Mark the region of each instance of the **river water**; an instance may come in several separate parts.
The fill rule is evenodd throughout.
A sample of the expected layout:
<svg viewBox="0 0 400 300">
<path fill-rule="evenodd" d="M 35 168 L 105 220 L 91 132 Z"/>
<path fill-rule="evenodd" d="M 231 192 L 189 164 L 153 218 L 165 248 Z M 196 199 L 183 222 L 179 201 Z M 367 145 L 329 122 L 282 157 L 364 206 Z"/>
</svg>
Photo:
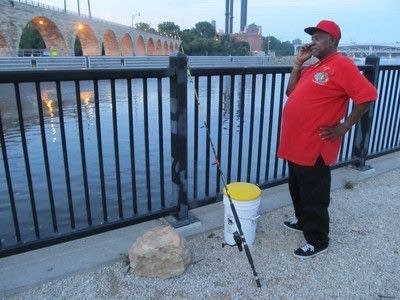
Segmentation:
<svg viewBox="0 0 400 300">
<path fill-rule="evenodd" d="M 124 217 L 135 216 L 132 190 L 136 191 L 138 201 L 137 205 L 139 213 L 146 213 L 148 195 L 146 180 L 143 82 L 139 80 L 132 80 L 132 108 L 133 118 L 136 186 L 132 187 L 130 157 L 127 82 L 123 80 L 116 80 L 116 109 L 119 146 L 122 202 Z M 12 85 L 0 84 L 0 102 L 1 116 L 18 217 L 23 236 L 29 239 L 33 234 L 33 225 L 28 184 L 21 143 L 21 136 L 14 91 Z M 35 86 L 31 83 L 25 83 L 20 85 L 23 114 L 34 194 L 40 229 L 44 236 L 52 232 L 49 196 L 45 170 Z M 62 153 L 61 134 L 57 95 L 54 83 L 41 83 L 46 140 L 48 150 L 57 221 L 60 231 L 68 230 L 70 212 L 68 208 L 68 197 L 65 180 L 65 171 Z M 75 88 L 72 82 L 62 82 L 61 89 L 73 205 L 77 229 L 87 226 L 84 185 L 80 149 L 78 119 Z M 82 118 L 91 211 L 94 225 L 103 223 L 103 217 L 97 137 L 93 82 L 82 81 L 80 85 L 80 97 L 82 104 Z M 99 106 L 100 110 L 107 212 L 109 221 L 118 219 L 118 207 L 111 94 L 110 81 L 100 81 L 99 86 Z M 199 151 L 198 169 L 195 173 L 194 151 L 194 112 L 193 83 L 188 88 L 188 118 L 188 143 L 189 147 L 188 186 L 190 199 L 202 198 L 206 196 L 205 181 L 210 180 L 209 195 L 216 195 L 216 167 L 211 165 L 210 174 L 206 180 L 205 173 L 205 150 L 208 143 L 205 130 L 200 128 L 197 142 Z M 224 77 L 223 88 L 222 121 L 222 169 L 227 170 L 230 110 L 233 105 L 232 180 L 235 180 L 238 167 L 237 156 L 239 142 L 240 116 L 240 76 L 235 76 L 235 91 L 230 91 L 230 77 Z M 160 171 L 159 164 L 160 158 L 157 80 L 149 79 L 148 84 L 148 99 L 149 149 L 152 210 L 161 208 L 160 198 L 161 190 Z M 284 100 L 280 94 L 281 78 L 279 74 L 276 79 L 274 99 L 269 99 L 271 88 L 271 76 L 267 75 L 266 112 L 273 108 L 270 145 L 261 147 L 261 179 L 272 178 L 275 161 L 276 141 L 280 103 Z M 162 113 L 163 143 L 161 147 L 164 158 L 164 184 L 166 207 L 176 204 L 171 182 L 170 110 L 169 101 L 169 80 L 162 79 Z M 4 244 L 12 240 L 13 225 L 3 159 L 1 155 L 0 166 L 0 238 Z M 255 107 L 252 157 L 251 181 L 255 181 L 256 176 L 255 171 L 259 130 L 261 103 L 261 76 L 256 76 Z M 251 86 L 251 76 L 247 76 L 244 94 L 245 104 L 243 123 L 244 132 L 242 170 L 248 168 L 247 157 L 249 147 Z M 211 84 L 211 134 L 215 144 L 217 140 L 217 130 L 216 121 L 218 117 L 219 87 L 218 77 L 213 78 Z M 199 125 L 206 119 L 206 78 L 200 78 L 200 91 Z M 269 117 L 265 115 L 262 141 L 268 141 Z M 381 59 L 382 64 L 400 64 L 400 60 L 389 60 Z M 267 163 L 267 148 L 272 153 Z M 279 160 L 278 169 L 282 172 L 283 164 Z M 197 184 L 195 188 L 193 180 L 197 174 Z M 265 178 L 264 171 L 268 165 L 269 169 Z"/>
<path fill-rule="evenodd" d="M 122 202 L 124 217 L 134 216 L 134 207 L 132 189 L 136 191 L 138 201 L 137 205 L 139 213 L 146 213 L 148 208 L 146 179 L 143 81 L 139 80 L 132 80 L 132 108 L 133 118 L 136 186 L 132 188 L 130 159 L 127 80 L 116 80 L 116 108 L 119 148 Z M 30 197 L 21 141 L 21 135 L 13 86 L 2 84 L 0 88 L 1 116 L 18 218 L 23 235 L 33 236 L 33 217 L 31 211 Z M 52 223 L 50 211 L 50 201 L 47 184 L 35 86 L 33 83 L 20 84 L 22 110 L 27 143 L 34 195 L 40 229 L 44 234 L 51 233 Z M 55 83 L 41 83 L 42 110 L 44 115 L 45 131 L 57 222 L 61 231 L 69 229 L 69 219 L 68 198 L 62 152 L 61 133 L 57 94 Z M 78 229 L 87 225 L 84 184 L 80 151 L 78 116 L 76 101 L 75 87 L 72 82 L 61 82 L 61 91 L 71 186 L 73 209 Z M 216 195 L 216 168 L 211 164 L 214 160 L 211 156 L 209 179 L 205 177 L 205 152 L 207 143 L 206 132 L 201 126 L 206 118 L 206 78 L 199 78 L 199 119 L 198 144 L 199 154 L 196 173 L 193 148 L 194 142 L 194 113 L 193 82 L 188 85 L 188 105 L 188 143 L 189 147 L 188 186 L 190 199 L 199 199 L 207 196 L 205 181 L 209 180 L 209 196 Z M 93 224 L 101 224 L 103 220 L 102 204 L 94 95 L 93 82 L 80 82 L 80 97 L 82 105 L 82 118 L 90 202 Z M 111 94 L 110 81 L 100 81 L 99 86 L 99 98 L 107 212 L 109 221 L 118 219 L 118 205 Z M 160 158 L 157 80 L 149 79 L 148 84 L 148 99 L 149 149 L 152 210 L 161 209 L 160 194 Z M 233 105 L 232 178 L 236 178 L 238 164 L 236 159 L 239 141 L 240 115 L 240 76 L 235 76 L 235 90 L 230 92 L 230 77 L 224 77 L 222 116 L 222 168 L 227 169 L 230 106 Z M 164 186 L 166 207 L 175 205 L 177 200 L 173 196 L 171 180 L 170 112 L 169 99 L 169 80 L 162 79 L 162 113 L 163 143 L 161 147 L 164 158 Z M 8 233 L 13 232 L 12 218 L 3 158 L 0 161 L 0 233 L 6 241 L 11 238 Z M 241 165 L 243 169 L 247 168 L 246 152 L 249 146 L 248 137 L 250 118 L 251 76 L 246 76 L 244 120 L 243 159 Z M 210 128 L 214 143 L 217 143 L 217 129 L 219 86 L 218 77 L 213 78 L 211 85 Z M 257 76 L 255 95 L 255 117 L 259 119 L 261 92 L 261 76 Z M 266 162 L 266 147 L 262 151 L 263 158 L 261 170 L 265 170 Z M 272 134 L 276 135 L 278 121 L 276 117 L 273 122 Z M 253 144 L 258 145 L 258 129 L 255 127 Z M 268 74 L 267 89 L 271 89 L 271 78 Z M 272 150 L 275 154 L 276 139 L 272 139 Z M 271 109 L 267 98 L 265 112 Z M 280 88 L 280 78 L 276 79 L 276 88 Z M 279 103 L 280 93 L 276 90 L 276 99 Z M 253 163 L 257 152 L 257 147 L 253 151 Z M 255 174 L 253 169 L 251 177 L 255 181 Z M 267 139 L 266 129 L 262 137 Z M 197 186 L 193 181 L 197 174 Z M 235 96 L 231 105 L 231 94 Z M 279 111 L 276 104 L 275 111 Z"/>
</svg>

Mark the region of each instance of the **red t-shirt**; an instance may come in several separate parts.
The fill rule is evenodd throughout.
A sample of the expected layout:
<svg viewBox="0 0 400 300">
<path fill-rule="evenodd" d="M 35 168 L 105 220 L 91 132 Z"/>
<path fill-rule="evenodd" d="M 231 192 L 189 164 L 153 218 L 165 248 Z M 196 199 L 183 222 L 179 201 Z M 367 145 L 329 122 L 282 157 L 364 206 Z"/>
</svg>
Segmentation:
<svg viewBox="0 0 400 300">
<path fill-rule="evenodd" d="M 307 67 L 302 72 L 299 80 L 287 100 L 282 115 L 282 121 L 280 143 L 278 150 L 278 157 L 303 166 L 313 166 L 320 154 L 324 160 L 325 164 L 330 165 L 336 161 L 341 142 L 340 137 L 334 141 L 322 140 L 318 133 L 320 127 L 337 125 L 345 115 L 346 109 L 350 98 L 357 104 L 373 101 L 377 99 L 377 92 L 375 88 L 360 72 L 356 65 L 348 58 L 343 56 L 339 53 L 335 53 L 320 61 Z"/>
</svg>

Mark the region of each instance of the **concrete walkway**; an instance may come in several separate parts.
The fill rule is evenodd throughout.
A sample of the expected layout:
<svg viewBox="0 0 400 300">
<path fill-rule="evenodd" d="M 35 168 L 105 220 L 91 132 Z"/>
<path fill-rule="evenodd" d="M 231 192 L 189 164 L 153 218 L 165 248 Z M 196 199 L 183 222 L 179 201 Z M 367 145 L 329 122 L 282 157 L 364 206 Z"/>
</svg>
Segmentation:
<svg viewBox="0 0 400 300">
<path fill-rule="evenodd" d="M 219 203 L 192 210 L 201 221 L 178 230 L 186 237 L 193 256 L 193 262 L 185 273 L 179 277 L 167 280 L 142 278 L 127 272 L 126 258 L 127 250 L 136 238 L 147 230 L 165 221 L 157 220 L 54 246 L 0 259 L 0 299 L 65 298 L 85 299 L 102 298 L 156 299 L 240 299 L 244 298 L 265 299 L 283 298 L 288 299 L 355 298 L 359 299 L 400 298 L 400 152 L 368 161 L 374 168 L 363 173 L 349 168 L 343 168 L 333 171 L 333 189 L 330 209 L 331 217 L 331 245 L 327 252 L 309 260 L 299 260 L 292 255 L 294 249 L 304 244 L 303 234 L 286 230 L 282 225 L 283 220 L 290 219 L 293 213 L 286 184 L 264 191 L 262 202 L 263 215 L 259 219 L 255 243 L 251 250 L 262 285 L 261 289 L 255 287 L 252 274 L 244 252 L 238 252 L 236 248 L 220 247 L 223 240 L 223 204 Z M 354 183 L 354 189 L 343 189 L 345 181 Z"/>
</svg>

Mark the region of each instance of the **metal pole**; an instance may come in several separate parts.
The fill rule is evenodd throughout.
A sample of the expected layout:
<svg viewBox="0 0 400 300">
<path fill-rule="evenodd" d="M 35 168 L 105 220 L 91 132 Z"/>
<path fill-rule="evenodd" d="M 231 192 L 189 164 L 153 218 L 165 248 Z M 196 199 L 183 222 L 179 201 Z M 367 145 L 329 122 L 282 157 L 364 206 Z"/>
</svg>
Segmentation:
<svg viewBox="0 0 400 300">
<path fill-rule="evenodd" d="M 225 34 L 229 34 L 229 8 L 230 0 L 226 0 L 225 18 Z"/>
<path fill-rule="evenodd" d="M 233 32 L 233 0 L 230 0 L 230 16 L 229 33 L 232 34 Z"/>
<path fill-rule="evenodd" d="M 66 0 L 64 0 L 64 13 L 66 13 Z"/>
<path fill-rule="evenodd" d="M 80 17 L 80 0 L 77 0 L 78 14 Z"/>
<path fill-rule="evenodd" d="M 179 226 L 185 225 L 189 223 L 188 204 L 187 168 L 187 61 L 188 59 L 186 55 L 180 52 L 178 52 L 169 57 L 169 62 L 170 68 L 174 70 L 174 75 L 170 81 L 170 96 L 171 102 L 170 106 L 171 111 L 170 115 L 171 119 L 171 145 L 172 167 L 172 182 L 174 186 L 175 195 L 178 199 L 178 211 L 176 215 L 177 222 L 186 223 Z"/>
<path fill-rule="evenodd" d="M 241 0 L 241 14 L 240 27 L 240 31 L 244 31 L 247 24 L 247 0 Z"/>
<path fill-rule="evenodd" d="M 89 18 L 92 18 L 91 13 L 91 11 L 90 0 L 87 1 L 88 5 L 88 8 Z"/>
<path fill-rule="evenodd" d="M 364 114 L 356 125 L 354 139 L 352 154 L 352 157 L 358 159 L 354 164 L 355 168 L 361 171 L 369 170 L 371 167 L 365 164 L 368 152 L 368 148 L 370 139 L 371 129 L 373 119 L 374 109 L 374 103 L 371 103 L 368 111 Z M 365 65 L 373 65 L 374 69 L 371 71 L 365 71 L 365 77 L 376 87 L 378 82 L 379 70 L 379 63 L 380 57 L 371 55 L 366 58 Z"/>
</svg>

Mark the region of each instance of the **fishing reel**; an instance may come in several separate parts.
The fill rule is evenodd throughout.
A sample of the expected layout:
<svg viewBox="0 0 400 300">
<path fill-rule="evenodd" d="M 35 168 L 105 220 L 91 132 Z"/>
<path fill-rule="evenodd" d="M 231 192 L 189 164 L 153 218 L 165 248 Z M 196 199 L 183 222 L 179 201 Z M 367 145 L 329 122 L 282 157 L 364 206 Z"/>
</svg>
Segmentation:
<svg viewBox="0 0 400 300">
<path fill-rule="evenodd" d="M 243 241 L 243 240 L 238 231 L 235 231 L 233 234 L 233 238 L 235 242 L 235 244 L 231 245 L 227 243 L 222 243 L 222 245 L 223 249 L 225 245 L 233 247 L 237 246 L 240 253 L 243 249 L 243 245 L 242 247 Z"/>
</svg>

